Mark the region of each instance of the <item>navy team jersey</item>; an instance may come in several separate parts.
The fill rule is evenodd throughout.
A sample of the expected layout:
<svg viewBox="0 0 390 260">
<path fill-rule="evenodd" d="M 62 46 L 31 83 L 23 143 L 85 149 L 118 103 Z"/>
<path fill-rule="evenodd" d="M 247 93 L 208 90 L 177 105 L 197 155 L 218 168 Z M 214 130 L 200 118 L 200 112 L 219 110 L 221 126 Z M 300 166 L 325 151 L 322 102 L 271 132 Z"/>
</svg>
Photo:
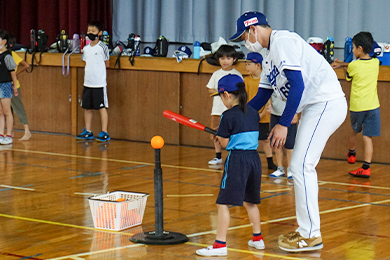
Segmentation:
<svg viewBox="0 0 390 260">
<path fill-rule="evenodd" d="M 225 138 L 229 138 L 229 142 L 226 148 L 227 151 L 236 150 L 257 150 L 258 145 L 259 127 L 259 120 L 260 120 L 258 112 L 250 106 L 247 106 L 247 110 L 245 114 L 238 105 L 227 110 L 222 114 L 218 130 L 216 135 Z"/>
</svg>

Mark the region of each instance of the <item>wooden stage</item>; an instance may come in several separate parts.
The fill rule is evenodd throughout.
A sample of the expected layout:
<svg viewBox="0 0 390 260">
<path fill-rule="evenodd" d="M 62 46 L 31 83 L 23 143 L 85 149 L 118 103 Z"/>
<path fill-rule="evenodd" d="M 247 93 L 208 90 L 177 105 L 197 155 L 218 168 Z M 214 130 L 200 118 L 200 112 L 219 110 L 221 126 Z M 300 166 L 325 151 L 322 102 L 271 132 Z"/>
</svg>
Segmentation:
<svg viewBox="0 0 390 260">
<path fill-rule="evenodd" d="M 16 132 L 13 146 L 0 146 L 0 259 L 66 259 L 70 260 L 95 259 L 242 259 L 246 260 L 291 259 L 390 259 L 387 247 L 390 243 L 390 164 L 372 164 L 372 175 L 370 179 L 359 179 L 349 176 L 347 171 L 360 167 L 361 162 L 351 166 L 344 160 L 321 159 L 317 168 L 320 188 L 319 197 L 324 247 L 321 251 L 309 253 L 286 253 L 278 248 L 277 239 L 280 234 L 292 231 L 297 227 L 295 212 L 293 187 L 286 179 L 274 180 L 268 178 L 269 172 L 263 166 L 263 174 L 261 192 L 262 202 L 259 207 L 261 212 L 262 230 L 266 246 L 266 250 L 256 250 L 248 247 L 247 242 L 251 237 L 251 229 L 244 207 L 231 207 L 231 219 L 227 242 L 228 248 L 228 257 L 200 257 L 195 255 L 195 250 L 212 244 L 215 238 L 217 215 L 215 202 L 219 189 L 221 170 L 208 168 L 207 161 L 213 157 L 213 149 L 166 145 L 161 151 L 164 192 L 164 229 L 185 234 L 191 239 L 186 244 L 163 246 L 134 244 L 128 240 L 135 233 L 155 230 L 154 205 L 154 152 L 149 143 L 113 140 L 108 144 L 77 142 L 74 137 L 69 135 L 34 133 L 30 141 L 20 143 L 21 132 Z M 132 191 L 150 193 L 142 225 L 121 231 L 95 230 L 87 198 L 93 194 L 102 194 L 115 190 Z M 266 166 L 264 154 L 260 154 L 262 164 Z"/>
</svg>

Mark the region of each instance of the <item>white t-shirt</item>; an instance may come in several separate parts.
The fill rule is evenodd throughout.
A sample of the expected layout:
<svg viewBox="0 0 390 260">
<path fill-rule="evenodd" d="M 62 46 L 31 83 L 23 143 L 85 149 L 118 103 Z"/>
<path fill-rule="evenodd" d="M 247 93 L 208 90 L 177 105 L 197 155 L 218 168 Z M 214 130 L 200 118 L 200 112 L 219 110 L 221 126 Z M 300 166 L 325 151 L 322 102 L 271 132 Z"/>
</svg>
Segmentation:
<svg viewBox="0 0 390 260">
<path fill-rule="evenodd" d="M 218 81 L 224 76 L 230 74 L 234 74 L 239 75 L 242 79 L 242 75 L 238 70 L 234 69 L 227 71 L 220 69 L 213 73 L 207 85 L 207 88 L 215 90 L 217 93 L 218 89 Z M 213 97 L 213 105 L 211 115 L 222 115 L 222 113 L 226 110 L 227 110 L 226 106 L 223 104 L 222 100 L 219 95 Z"/>
<path fill-rule="evenodd" d="M 307 105 L 336 99 L 344 96 L 341 86 L 334 71 L 325 58 L 321 55 L 311 46 L 296 33 L 283 30 L 273 30 L 270 37 L 270 47 L 268 55 L 264 57 L 262 64 L 263 68 L 259 87 L 273 89 L 277 96 L 286 102 L 288 95 L 290 86 L 283 71 L 284 69 L 301 71 L 304 84 L 304 89 L 300 103 L 297 110 L 297 113 L 301 112 Z"/>
<path fill-rule="evenodd" d="M 84 47 L 83 52 L 82 60 L 86 62 L 84 80 L 84 86 L 94 88 L 98 88 L 107 86 L 106 75 L 106 68 L 105 61 L 109 59 L 109 53 L 107 45 L 100 41 L 94 47 L 89 44 Z"/>
</svg>

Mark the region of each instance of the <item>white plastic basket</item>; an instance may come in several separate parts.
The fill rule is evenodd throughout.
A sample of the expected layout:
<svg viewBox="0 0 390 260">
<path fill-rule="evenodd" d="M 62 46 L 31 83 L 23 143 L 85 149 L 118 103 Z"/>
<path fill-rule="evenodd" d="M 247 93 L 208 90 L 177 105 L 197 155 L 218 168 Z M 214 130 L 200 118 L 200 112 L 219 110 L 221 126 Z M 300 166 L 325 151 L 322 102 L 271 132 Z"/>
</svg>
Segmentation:
<svg viewBox="0 0 390 260">
<path fill-rule="evenodd" d="M 115 191 L 113 192 L 88 198 L 95 228 L 118 231 L 138 225 L 142 224 L 142 221 L 146 204 L 149 194 L 143 193 L 119 191 Z M 119 199 L 123 199 L 126 201 L 116 201 Z"/>
</svg>

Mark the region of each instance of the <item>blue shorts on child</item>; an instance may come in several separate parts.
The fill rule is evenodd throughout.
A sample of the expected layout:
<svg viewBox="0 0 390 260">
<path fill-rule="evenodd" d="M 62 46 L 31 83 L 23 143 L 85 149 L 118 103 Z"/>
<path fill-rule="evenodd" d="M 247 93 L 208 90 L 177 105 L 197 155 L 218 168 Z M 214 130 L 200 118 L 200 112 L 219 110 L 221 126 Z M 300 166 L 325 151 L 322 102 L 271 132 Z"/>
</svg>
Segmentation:
<svg viewBox="0 0 390 260">
<path fill-rule="evenodd" d="M 4 83 L 0 83 L 0 98 L 12 98 L 13 91 L 12 86 L 12 82 L 6 82 Z"/>
<path fill-rule="evenodd" d="M 226 158 L 224 170 L 221 182 L 220 191 L 216 203 L 218 204 L 242 206 L 244 201 L 249 203 L 256 204 L 260 204 L 260 195 L 261 175 L 262 171 L 260 158 L 256 150 L 232 150 Z"/>
<path fill-rule="evenodd" d="M 380 112 L 379 107 L 375 109 L 366 111 L 362 111 L 358 112 L 350 111 L 351 126 L 356 133 L 360 133 L 363 129 L 363 135 L 366 136 L 371 137 L 380 136 L 381 134 L 381 123 Z"/>
</svg>

